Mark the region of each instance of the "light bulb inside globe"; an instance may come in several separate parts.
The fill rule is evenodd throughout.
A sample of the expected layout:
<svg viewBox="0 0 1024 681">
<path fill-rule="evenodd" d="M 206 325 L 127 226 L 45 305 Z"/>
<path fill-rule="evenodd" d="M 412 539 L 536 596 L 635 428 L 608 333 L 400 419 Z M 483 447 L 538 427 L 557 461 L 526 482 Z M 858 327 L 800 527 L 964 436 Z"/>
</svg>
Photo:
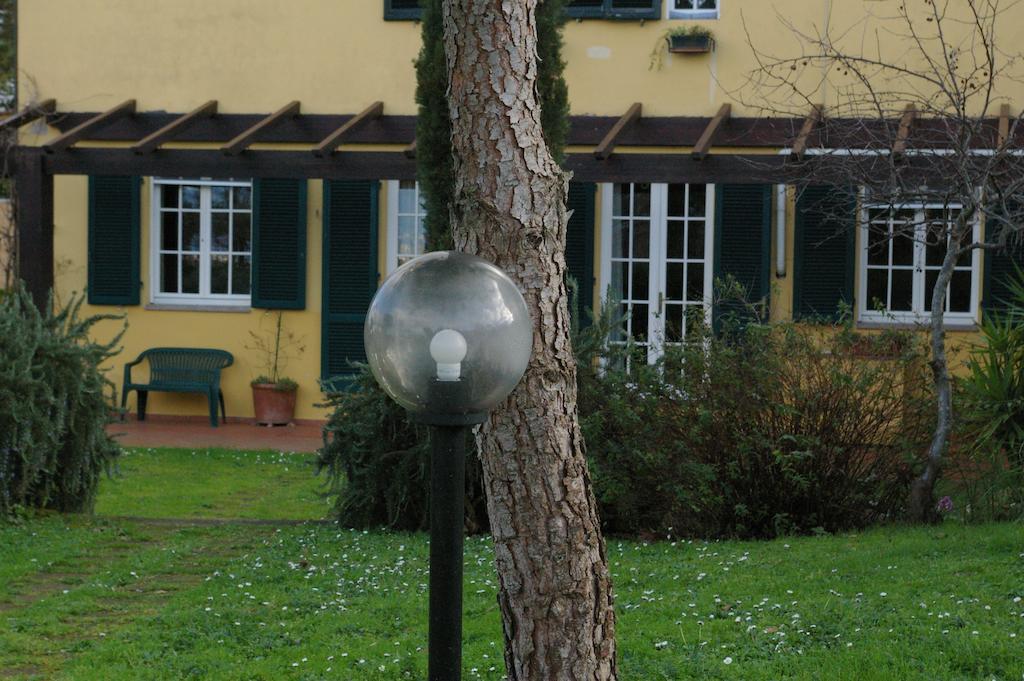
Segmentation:
<svg viewBox="0 0 1024 681">
<path fill-rule="evenodd" d="M 458 381 L 461 374 L 461 363 L 467 353 L 467 345 L 464 336 L 454 329 L 443 329 L 434 335 L 430 343 L 429 351 L 436 364 L 438 381 Z"/>
</svg>

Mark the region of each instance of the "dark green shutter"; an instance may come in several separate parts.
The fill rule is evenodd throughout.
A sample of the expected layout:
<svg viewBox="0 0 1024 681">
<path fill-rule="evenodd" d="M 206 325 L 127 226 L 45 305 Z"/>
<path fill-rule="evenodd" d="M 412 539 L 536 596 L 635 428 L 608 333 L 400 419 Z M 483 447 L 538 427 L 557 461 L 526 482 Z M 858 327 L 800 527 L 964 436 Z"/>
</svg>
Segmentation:
<svg viewBox="0 0 1024 681">
<path fill-rule="evenodd" d="M 659 19 L 661 15 L 661 0 L 569 0 L 566 4 L 566 13 L 569 17 L 576 18 L 648 19 Z"/>
<path fill-rule="evenodd" d="M 377 236 L 379 183 L 375 181 L 325 181 L 323 217 L 323 308 L 322 377 L 326 380 L 338 377 L 350 376 L 353 372 L 350 362 L 366 360 L 363 338 L 363 326 L 368 308 L 377 287 Z"/>
<path fill-rule="evenodd" d="M 138 305 L 140 301 L 140 178 L 128 176 L 90 176 L 88 187 L 89 204 L 88 213 L 88 303 L 95 305 Z"/>
<path fill-rule="evenodd" d="M 772 185 L 729 185 L 717 185 L 716 198 L 715 250 L 714 272 L 716 280 L 722 280 L 731 275 L 744 289 L 746 302 L 753 304 L 767 303 L 770 291 L 771 192 Z M 728 315 L 734 315 L 743 320 L 753 321 L 754 317 L 742 302 L 734 300 L 720 300 L 716 282 L 714 317 L 715 328 L 721 328 L 721 320 Z"/>
<path fill-rule="evenodd" d="M 1024 269 L 1024 243 L 1019 242 L 1015 244 L 1009 244 L 1006 249 L 984 252 L 984 287 L 982 299 L 982 309 L 988 313 L 996 312 L 1001 313 L 1007 311 L 1007 301 L 1012 297 L 1007 284 L 1010 278 L 1016 276 L 1017 268 Z"/>
<path fill-rule="evenodd" d="M 856 200 L 853 190 L 831 186 L 807 186 L 801 190 L 796 203 L 793 276 L 794 288 L 793 314 L 795 319 L 838 319 L 841 304 L 852 308 L 854 303 L 856 215 Z"/>
<path fill-rule="evenodd" d="M 276 179 L 262 178 L 254 181 L 253 204 L 254 208 L 253 225 L 252 308 L 305 309 L 306 279 L 307 221 L 306 216 L 307 192 L 305 179 Z"/>
<path fill-rule="evenodd" d="M 565 253 L 568 275 L 572 277 L 578 285 L 577 308 L 571 311 L 581 328 L 589 325 L 592 321 L 588 312 L 593 310 L 594 264 L 594 246 L 593 239 L 594 229 L 596 184 L 590 183 L 570 182 L 567 201 L 567 209 L 573 212 L 568 221 Z"/>
<path fill-rule="evenodd" d="M 422 9 L 419 0 L 384 0 L 384 20 L 418 20 L 422 18 Z"/>
</svg>

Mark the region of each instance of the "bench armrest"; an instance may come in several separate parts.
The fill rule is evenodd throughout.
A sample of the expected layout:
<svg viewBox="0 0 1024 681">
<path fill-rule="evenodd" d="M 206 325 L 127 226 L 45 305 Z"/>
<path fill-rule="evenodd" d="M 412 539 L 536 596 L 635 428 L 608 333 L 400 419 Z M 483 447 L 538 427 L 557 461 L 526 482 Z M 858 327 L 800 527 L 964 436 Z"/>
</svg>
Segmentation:
<svg viewBox="0 0 1024 681">
<path fill-rule="evenodd" d="M 127 385 L 131 383 L 131 367 L 140 364 L 143 360 L 145 356 L 140 356 L 133 361 L 126 363 L 124 367 L 124 378 L 123 385 Z"/>
</svg>

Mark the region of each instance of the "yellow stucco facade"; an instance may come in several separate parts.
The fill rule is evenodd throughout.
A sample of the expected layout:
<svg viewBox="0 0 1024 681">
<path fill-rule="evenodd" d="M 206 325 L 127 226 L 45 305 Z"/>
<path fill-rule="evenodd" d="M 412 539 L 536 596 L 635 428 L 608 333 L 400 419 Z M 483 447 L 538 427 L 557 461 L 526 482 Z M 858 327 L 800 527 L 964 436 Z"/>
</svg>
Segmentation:
<svg viewBox="0 0 1024 681">
<path fill-rule="evenodd" d="M 413 61 L 419 49 L 419 24 L 411 21 L 384 21 L 382 0 L 22 0 L 19 4 L 19 104 L 56 97 L 59 110 L 100 111 L 133 97 L 139 111 L 184 112 L 211 98 L 218 101 L 220 113 L 269 113 L 291 99 L 301 101 L 303 114 L 356 113 L 377 99 L 384 102 L 384 114 L 415 114 Z M 732 102 L 734 116 L 754 116 L 760 112 L 743 93 L 753 62 L 752 45 L 764 53 L 793 56 L 799 48 L 786 22 L 811 35 L 830 24 L 839 40 L 861 41 L 875 33 L 893 4 L 872 0 L 720 0 L 720 18 L 700 21 L 654 20 L 643 21 L 573 20 L 565 28 L 566 75 L 573 114 L 619 116 L 634 102 L 642 102 L 644 116 L 712 116 L 722 103 Z M 150 302 L 151 178 L 143 178 L 141 246 L 142 305 L 121 308 L 128 325 L 123 352 L 112 365 L 112 379 L 120 385 L 121 366 L 146 348 L 157 346 L 219 347 L 234 353 L 235 363 L 222 378 L 229 416 L 251 416 L 248 382 L 263 371 L 249 335 L 270 328 L 265 310 L 216 311 L 156 309 Z M 324 418 L 317 383 L 321 365 L 322 181 L 308 182 L 306 309 L 283 313 L 287 329 L 303 342 L 305 352 L 290 360 L 284 372 L 299 381 L 297 418 Z M 61 301 L 84 289 L 87 281 L 87 177 L 57 176 L 54 189 L 55 287 Z M 772 319 L 791 318 L 793 294 L 794 197 L 790 192 L 785 213 L 785 276 L 775 274 L 775 254 L 781 243 L 772 227 Z M 651 68 L 652 51 L 662 49 L 666 29 L 694 22 L 713 30 L 716 46 L 712 53 L 694 56 L 664 55 L 660 68 Z M 205 415 L 206 403 L 200 396 L 157 393 L 150 396 L 151 413 Z M 1014 46 L 1024 40 L 1024 6 L 1014 6 L 1008 12 L 998 39 Z M 378 224 L 379 272 L 386 272 L 388 186 L 382 180 Z M 57 131 L 38 122 L 20 130 L 22 145 L 40 145 Z M 601 258 L 601 196 L 594 207 L 595 281 Z M 689 147 L 620 148 L 615 153 L 689 153 Z M 823 87 L 818 100 L 828 105 L 841 95 Z M 1024 102 L 1024 84 L 1008 81 L 1023 92 L 1000 93 Z M 777 150 L 733 148 L 718 151 L 772 153 Z M 895 41 L 884 49 L 896 55 L 903 48 Z M 109 313 L 110 307 L 89 307 L 87 313 Z M 958 343 L 974 335 L 955 331 Z M 111 334 L 114 325 L 107 323 L 98 332 Z M 793 111 L 804 110 L 798 103 L 786 103 Z"/>
</svg>

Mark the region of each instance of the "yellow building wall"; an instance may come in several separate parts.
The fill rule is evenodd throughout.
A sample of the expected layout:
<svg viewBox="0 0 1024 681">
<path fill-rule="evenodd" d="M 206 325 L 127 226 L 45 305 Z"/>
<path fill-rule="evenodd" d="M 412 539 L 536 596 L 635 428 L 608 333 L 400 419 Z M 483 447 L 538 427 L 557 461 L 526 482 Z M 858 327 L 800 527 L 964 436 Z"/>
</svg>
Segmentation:
<svg viewBox="0 0 1024 681">
<path fill-rule="evenodd" d="M 186 111 L 208 99 L 217 99 L 222 113 L 271 112 L 292 99 L 301 100 L 303 113 L 352 113 L 382 99 L 386 114 L 415 114 L 413 61 L 419 49 L 419 23 L 384 21 L 382 0 L 24 0 L 19 3 L 20 96 L 22 103 L 54 96 L 59 110 L 96 111 L 135 97 L 139 111 Z M 710 116 L 723 103 L 731 100 L 735 117 L 759 113 L 739 95 L 753 63 L 748 31 L 759 51 L 792 56 L 800 49 L 783 20 L 811 33 L 828 21 L 853 42 L 873 31 L 865 12 L 884 13 L 889 3 L 866 0 L 723 0 L 720 19 L 698 22 L 714 31 L 717 49 L 708 56 L 663 55 L 660 68 L 651 68 L 652 51 L 664 51 L 663 35 L 668 28 L 695 22 L 571 20 L 565 28 L 566 75 L 574 114 L 620 115 L 635 101 L 643 102 L 645 116 Z M 222 375 L 229 416 L 251 416 L 248 382 L 262 371 L 248 335 L 269 327 L 271 321 L 261 309 L 244 312 L 154 311 L 144 305 L 122 309 L 129 327 L 122 354 L 111 364 L 113 381 L 120 385 L 122 365 L 146 348 L 161 345 L 209 346 L 230 350 L 237 362 Z M 322 182 L 310 181 L 308 194 L 307 309 L 283 313 L 287 328 L 304 342 L 305 352 L 290 362 L 285 372 L 300 381 L 297 418 L 324 418 L 317 384 L 321 355 Z M 87 180 L 83 177 L 57 177 L 55 184 L 56 291 L 63 301 L 86 284 Z M 790 318 L 792 303 L 793 207 L 790 195 L 786 237 L 787 275 L 775 276 L 774 251 L 779 246 L 773 229 L 772 246 L 773 320 Z M 159 414 L 206 414 L 205 398 L 153 393 L 149 411 Z M 141 262 L 143 303 L 149 299 L 149 181 L 143 184 Z M 1009 7 L 1000 28 L 1000 41 L 1011 46 L 1024 41 L 1024 4 Z M 387 188 L 382 182 L 379 229 L 380 272 L 384 272 Z M 22 144 L 39 144 L 55 130 L 30 125 L 20 133 Z M 600 268 L 600 201 L 595 208 L 595 268 Z M 1013 101 L 1024 101 L 1023 79 L 1005 94 Z M 976 336 L 958 332 L 949 335 L 960 346 Z M 820 90 L 822 102 L 835 101 L 836 91 Z M 112 307 L 94 307 L 88 313 L 109 313 Z M 99 333 L 113 333 L 114 323 L 105 323 Z M 617 154 L 656 150 L 619 148 Z M 658 148 L 684 154 L 688 147 Z"/>
<path fill-rule="evenodd" d="M 252 334 L 270 333 L 274 322 L 273 313 L 256 309 L 238 312 L 146 309 L 149 298 L 150 180 L 144 177 L 141 207 L 143 212 L 141 249 L 142 305 L 119 307 L 85 305 L 84 314 L 122 313 L 129 328 L 122 341 L 123 351 L 109 365 L 111 378 L 119 388 L 124 364 L 147 348 L 161 346 L 208 347 L 227 350 L 235 356 L 235 364 L 221 372 L 228 416 L 253 416 L 249 381 L 267 370 L 253 346 Z M 304 345 L 305 351 L 288 361 L 282 372 L 300 382 L 295 416 L 300 419 L 325 418 L 325 411 L 314 406 L 323 399 L 316 381 L 320 374 L 321 340 L 322 239 L 321 234 L 322 181 L 311 181 L 308 186 L 307 232 L 306 310 L 283 312 L 284 326 Z M 55 286 L 59 300 L 65 302 L 86 286 L 87 218 L 87 177 L 59 176 L 55 180 L 55 209 L 54 216 L 56 273 Z M 157 414 L 200 415 L 207 413 L 206 398 L 200 395 L 161 393 L 150 393 L 147 412 Z M 95 331 L 98 338 L 109 338 L 121 325 L 117 322 L 105 322 Z M 134 409 L 135 397 L 133 392 L 128 405 Z M 143 365 L 138 376 L 146 377 Z"/>
<path fill-rule="evenodd" d="M 354 113 L 381 99 L 388 114 L 415 114 L 413 61 L 419 49 L 419 22 L 383 20 L 383 0 L 22 0 L 19 4 L 20 100 L 55 97 L 61 110 L 102 110 L 129 97 L 137 99 L 139 110 L 187 111 L 207 99 L 216 99 L 225 113 L 269 112 L 296 98 L 307 113 Z M 711 115 L 722 102 L 733 101 L 735 115 L 754 115 L 764 98 L 751 96 L 748 77 L 754 63 L 753 47 L 766 56 L 796 56 L 801 49 L 793 31 L 814 35 L 829 25 L 836 43 L 858 50 L 879 43 L 890 58 L 905 62 L 906 42 L 891 32 L 896 0 L 721 0 L 721 18 L 707 21 L 655 20 L 640 21 L 572 20 L 565 27 L 566 75 L 574 114 L 620 115 L 634 102 L 643 102 L 645 116 Z M 707 55 L 665 55 L 663 36 L 668 28 L 697 23 L 713 30 L 717 48 Z M 1024 40 L 1024 5 L 1006 5 L 999 23 L 999 44 L 1013 46 Z M 851 86 L 852 78 L 833 73 L 833 84 L 814 93 L 817 100 L 827 104 L 837 101 L 837 87 Z M 1001 95 L 1020 103 L 1024 83 L 1009 78 Z M 803 83 L 815 83 L 821 72 L 810 68 Z M 652 52 L 662 52 L 661 68 L 651 68 Z M 798 100 L 786 106 L 801 111 L 808 107 Z M 911 5 L 911 12 L 924 13 L 926 3 Z M 946 29 L 955 33 L 959 27 L 951 21 Z M 951 12 L 964 9 L 953 2 Z"/>
</svg>

